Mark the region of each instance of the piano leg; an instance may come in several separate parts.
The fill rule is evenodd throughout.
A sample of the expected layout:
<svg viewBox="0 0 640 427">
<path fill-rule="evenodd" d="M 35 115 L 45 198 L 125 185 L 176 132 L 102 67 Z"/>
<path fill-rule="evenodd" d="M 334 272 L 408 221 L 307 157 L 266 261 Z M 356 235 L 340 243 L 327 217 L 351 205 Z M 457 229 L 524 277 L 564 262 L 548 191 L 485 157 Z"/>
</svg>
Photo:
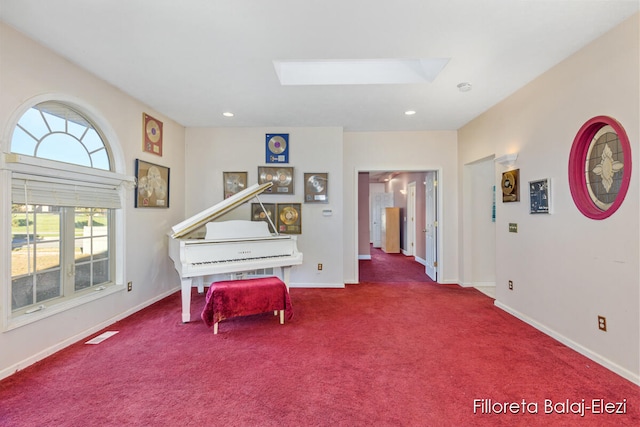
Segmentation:
<svg viewBox="0 0 640 427">
<path fill-rule="evenodd" d="M 282 280 L 285 284 L 288 292 L 289 290 L 290 268 L 292 268 L 289 266 L 285 266 L 281 267 Z"/>
<path fill-rule="evenodd" d="M 203 276 L 199 276 L 192 279 L 195 280 L 195 286 L 197 286 L 197 290 L 199 294 L 203 294 L 204 293 Z"/>
<path fill-rule="evenodd" d="M 184 324 L 190 322 L 190 308 L 191 296 L 192 278 L 182 278 L 181 281 L 181 288 L 182 310 L 182 320 Z"/>
</svg>

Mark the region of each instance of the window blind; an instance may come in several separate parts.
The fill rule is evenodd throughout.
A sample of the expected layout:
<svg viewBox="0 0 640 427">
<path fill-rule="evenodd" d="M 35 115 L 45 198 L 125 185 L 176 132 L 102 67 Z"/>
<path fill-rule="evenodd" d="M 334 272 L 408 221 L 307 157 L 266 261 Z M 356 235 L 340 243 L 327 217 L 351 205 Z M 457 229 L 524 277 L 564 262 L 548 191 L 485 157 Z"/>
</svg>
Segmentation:
<svg viewBox="0 0 640 427">
<path fill-rule="evenodd" d="M 86 183 L 53 178 L 21 175 L 21 178 L 12 177 L 12 203 L 76 207 L 107 208 L 121 208 L 120 191 L 118 186 L 100 184 L 96 183 Z"/>
</svg>

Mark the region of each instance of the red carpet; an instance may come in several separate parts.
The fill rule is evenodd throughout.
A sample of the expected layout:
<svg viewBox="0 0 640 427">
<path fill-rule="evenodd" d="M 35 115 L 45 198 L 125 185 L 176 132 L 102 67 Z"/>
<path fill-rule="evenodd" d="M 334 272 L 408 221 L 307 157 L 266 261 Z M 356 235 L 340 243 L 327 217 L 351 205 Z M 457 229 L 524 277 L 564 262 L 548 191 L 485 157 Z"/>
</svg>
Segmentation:
<svg viewBox="0 0 640 427">
<path fill-rule="evenodd" d="M 283 326 L 272 313 L 222 321 L 218 336 L 199 319 L 205 296 L 193 294 L 192 323 L 181 324 L 179 293 L 173 295 L 108 328 L 121 332 L 98 345 L 78 343 L 0 382 L 0 426 L 371 426 L 425 426 L 640 425 L 640 388 L 564 346 L 495 307 L 492 300 L 476 290 L 450 285 L 413 282 L 409 283 L 348 285 L 345 289 L 291 289 L 294 318 Z M 591 406 L 593 399 L 624 403 L 624 414 L 557 413 L 579 409 L 582 401 Z M 494 411 L 504 406 L 488 405 L 490 399 L 493 403 L 511 402 L 518 413 L 487 414 L 487 406 Z M 546 414 L 545 399 L 551 399 L 555 413 Z"/>
<path fill-rule="evenodd" d="M 380 249 L 371 247 L 370 250 L 371 256 L 371 260 L 363 260 L 359 261 L 359 283 L 395 283 L 418 282 L 423 282 L 434 283 L 425 273 L 425 266 L 415 261 L 414 257 L 408 257 L 402 254 L 387 254 Z"/>
</svg>

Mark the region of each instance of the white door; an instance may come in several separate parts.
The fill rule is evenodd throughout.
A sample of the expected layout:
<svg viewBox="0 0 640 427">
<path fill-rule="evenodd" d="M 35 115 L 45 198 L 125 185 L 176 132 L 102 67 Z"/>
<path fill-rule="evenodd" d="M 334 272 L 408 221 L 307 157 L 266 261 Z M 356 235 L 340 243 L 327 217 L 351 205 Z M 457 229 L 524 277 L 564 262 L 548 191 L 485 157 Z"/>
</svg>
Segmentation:
<svg viewBox="0 0 640 427">
<path fill-rule="evenodd" d="M 432 280 L 437 281 L 438 264 L 437 263 L 437 229 L 438 225 L 437 210 L 437 171 L 428 171 L 426 178 L 426 224 L 425 235 L 426 241 L 425 272 Z"/>
<path fill-rule="evenodd" d="M 392 207 L 394 202 L 393 199 L 393 193 L 372 193 L 372 205 L 370 215 L 372 219 L 372 234 L 371 232 L 373 247 L 377 248 L 381 248 L 381 228 L 382 220 L 381 222 L 382 213 L 385 207 Z"/>
<path fill-rule="evenodd" d="M 416 183 L 412 182 L 408 184 L 407 191 L 407 215 L 406 219 L 407 227 L 406 226 L 407 234 L 407 241 L 406 248 L 407 256 L 415 256 L 415 248 L 416 226 L 415 216 L 416 212 L 415 204 L 416 200 Z"/>
</svg>

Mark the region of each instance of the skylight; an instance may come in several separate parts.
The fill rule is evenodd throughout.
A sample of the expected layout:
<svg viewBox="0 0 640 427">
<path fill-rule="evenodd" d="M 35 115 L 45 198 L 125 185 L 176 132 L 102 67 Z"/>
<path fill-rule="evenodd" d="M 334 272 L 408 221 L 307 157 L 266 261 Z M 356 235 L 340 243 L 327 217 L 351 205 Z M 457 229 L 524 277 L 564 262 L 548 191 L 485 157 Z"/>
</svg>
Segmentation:
<svg viewBox="0 0 640 427">
<path fill-rule="evenodd" d="M 427 83 L 432 82 L 448 63 L 449 58 L 437 58 L 433 59 L 375 59 L 353 60 L 339 60 L 273 61 L 275 70 L 282 85 L 348 85 L 371 84 L 404 84 Z"/>
</svg>

